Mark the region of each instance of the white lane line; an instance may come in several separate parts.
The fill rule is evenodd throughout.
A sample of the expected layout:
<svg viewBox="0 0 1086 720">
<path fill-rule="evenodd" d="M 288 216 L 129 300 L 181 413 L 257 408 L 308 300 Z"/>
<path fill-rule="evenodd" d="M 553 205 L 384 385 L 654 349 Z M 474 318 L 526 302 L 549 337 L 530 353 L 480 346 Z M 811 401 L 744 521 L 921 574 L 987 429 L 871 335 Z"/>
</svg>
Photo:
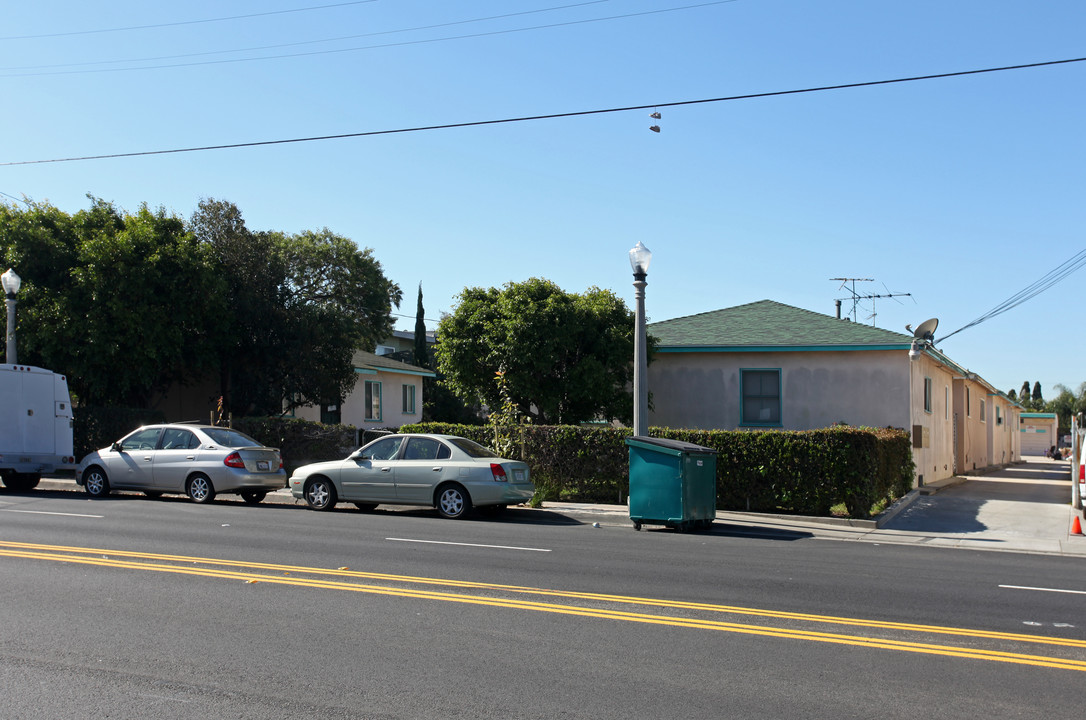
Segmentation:
<svg viewBox="0 0 1086 720">
<path fill-rule="evenodd" d="M 99 519 L 104 518 L 104 516 L 98 515 L 67 513 L 27 510 L 23 510 L 4 508 L 0 508 L 0 512 L 5 512 L 31 514 L 35 514 L 50 515 L 72 517 L 95 518 Z"/>
<path fill-rule="evenodd" d="M 390 541 L 433 544 L 472 547 L 498 549 L 539 552 L 551 552 L 551 549 L 546 549 L 522 547 L 480 544 L 438 541 L 413 539 L 395 538 L 385 538 Z"/>
<path fill-rule="evenodd" d="M 997 587 L 1008 589 L 1028 590 L 1046 592 L 1051 592 L 1073 594 L 1082 594 L 1086 595 L 1086 590 L 1077 590 L 1037 587 L 1008 585 L 1000 585 Z"/>
</svg>

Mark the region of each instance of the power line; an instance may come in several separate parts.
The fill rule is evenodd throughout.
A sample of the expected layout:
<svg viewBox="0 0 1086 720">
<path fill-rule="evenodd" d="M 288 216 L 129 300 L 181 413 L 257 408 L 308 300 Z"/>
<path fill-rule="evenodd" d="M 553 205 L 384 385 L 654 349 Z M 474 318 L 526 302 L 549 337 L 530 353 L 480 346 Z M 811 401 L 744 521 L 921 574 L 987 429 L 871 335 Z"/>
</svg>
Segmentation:
<svg viewBox="0 0 1086 720">
<path fill-rule="evenodd" d="M 121 68 L 105 68 L 101 69 L 22 73 L 3 73 L 0 77 L 28 77 L 150 70 L 240 63 L 274 59 L 296 58 L 416 45 L 456 40 L 471 39 L 544 29 L 615 20 L 687 10 L 735 2 L 739 0 L 714 0 L 697 4 L 596 18 L 559 22 L 549 24 L 444 37 L 328 50 L 321 50 L 246 58 L 239 58 Z M 131 62 L 129 61 L 107 61 L 111 62 Z"/>
<path fill-rule="evenodd" d="M 1086 265 L 1086 248 L 1024 289 L 1004 301 L 975 320 L 939 339 L 940 342 L 962 331 L 982 323 L 1014 308 L 1024 303 L 1049 289 Z"/>
<path fill-rule="evenodd" d="M 378 0 L 353 0 L 353 1 L 324 5 L 265 12 L 242 15 L 155 24 L 65 32 L 44 34 L 0 37 L 0 41 L 52 38 L 81 35 L 109 33 L 190 25 L 220 22 L 274 15 L 303 12 L 376 2 Z"/>
<path fill-rule="evenodd" d="M 596 115 L 622 112 L 763 98 L 929 80 L 1084 62 L 1086 57 L 1076 58 L 901 78 L 798 89 L 693 100 L 659 103 L 613 108 L 446 124 L 276 140 L 247 142 L 150 151 L 144 151 L 36 160 L 0 162 L 0 167 L 136 157 L 287 144 L 430 131 Z"/>
<path fill-rule="evenodd" d="M 611 0 L 588 0 L 584 2 L 504 14 L 419 26 L 314 40 L 232 49 L 118 60 L 91 61 L 79 63 L 60 63 L 48 65 L 17 66 L 0 68 L 0 71 L 39 70 L 70 67 L 82 67 L 130 62 L 148 62 L 233 53 L 258 51 L 342 41 L 362 38 L 413 32 L 482 22 L 567 9 L 602 3 Z M 323 52 L 343 52 L 352 50 L 391 47 L 395 45 L 381 45 L 362 48 L 341 49 Z M 291 54 L 256 58 L 245 58 L 232 62 L 291 57 Z M 99 72 L 148 69 L 138 67 L 134 68 L 110 68 Z M 514 32 L 537 29 L 536 27 L 507 30 L 503 32 Z M 437 38 L 420 42 L 436 42 L 448 39 L 460 39 L 459 38 Z M 163 68 L 176 67 L 180 65 L 162 65 L 155 68 Z M 47 73 L 52 75 L 67 74 L 75 71 L 60 73 Z M 720 0 L 724 2 L 733 2 L 738 0 Z M 14 75 L 20 77 L 26 75 Z"/>
</svg>

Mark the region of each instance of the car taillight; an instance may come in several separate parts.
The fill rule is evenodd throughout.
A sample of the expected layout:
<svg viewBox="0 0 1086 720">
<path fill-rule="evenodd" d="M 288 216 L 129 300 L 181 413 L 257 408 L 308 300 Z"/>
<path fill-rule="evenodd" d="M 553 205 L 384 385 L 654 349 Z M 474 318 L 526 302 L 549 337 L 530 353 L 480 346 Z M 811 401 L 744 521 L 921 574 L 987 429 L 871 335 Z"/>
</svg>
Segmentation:
<svg viewBox="0 0 1086 720">
<path fill-rule="evenodd" d="M 224 465 L 235 468 L 244 468 L 245 466 L 244 462 L 238 452 L 233 452 L 224 459 Z"/>
<path fill-rule="evenodd" d="M 494 481 L 507 482 L 507 477 L 504 468 L 499 464 L 495 463 L 491 463 L 490 467 Z"/>
<path fill-rule="evenodd" d="M 1086 464 L 1080 466 L 1079 481 L 1086 481 Z"/>
</svg>

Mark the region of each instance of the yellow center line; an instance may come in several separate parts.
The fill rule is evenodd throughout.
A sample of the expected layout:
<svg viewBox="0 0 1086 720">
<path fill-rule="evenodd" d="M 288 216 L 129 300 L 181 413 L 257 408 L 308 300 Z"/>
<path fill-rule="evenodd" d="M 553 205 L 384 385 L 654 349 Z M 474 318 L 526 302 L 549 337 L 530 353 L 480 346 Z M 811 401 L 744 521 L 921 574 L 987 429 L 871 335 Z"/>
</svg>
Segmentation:
<svg viewBox="0 0 1086 720">
<path fill-rule="evenodd" d="M 1086 671 L 1086 661 L 1052 657 L 822 632 L 788 629 L 693 618 L 672 617 L 604 608 L 597 608 L 411 588 L 400 588 L 350 582 L 345 579 L 365 579 L 506 592 L 676 609 L 745 614 L 784 620 L 795 620 L 944 634 L 1022 642 L 1055 644 L 1086 649 L 1086 642 L 1013 633 L 997 633 L 956 628 L 915 625 L 704 604 L 552 590 L 495 584 L 317 568 L 89 548 L 80 548 L 0 541 L 0 556 L 64 562 L 143 571 L 161 572 L 224 579 L 432 600 L 687 628 L 700 629 L 882 649 L 1022 664 L 1050 668 Z M 286 573 L 282 576 L 216 568 L 229 567 L 251 570 L 270 570 Z M 188 565 L 166 565 L 140 561 L 184 562 Z M 319 576 L 315 578 L 289 576 L 293 572 Z"/>
</svg>

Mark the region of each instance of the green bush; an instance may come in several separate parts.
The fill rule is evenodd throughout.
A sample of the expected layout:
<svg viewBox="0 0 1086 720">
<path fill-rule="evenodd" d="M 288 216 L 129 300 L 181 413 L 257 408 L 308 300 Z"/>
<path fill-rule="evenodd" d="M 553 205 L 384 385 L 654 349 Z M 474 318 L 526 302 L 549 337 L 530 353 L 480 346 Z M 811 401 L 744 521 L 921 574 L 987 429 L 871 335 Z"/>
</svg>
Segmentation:
<svg viewBox="0 0 1086 720">
<path fill-rule="evenodd" d="M 77 461 L 92 451 L 107 447 L 132 431 L 143 425 L 165 422 L 163 413 L 155 410 L 81 406 L 76 408 L 73 424 L 73 439 L 74 451 Z"/>
<path fill-rule="evenodd" d="M 914 472 L 910 435 L 903 430 L 845 427 L 806 431 L 712 431 L 650 428 L 650 436 L 693 443 L 716 450 L 717 509 L 825 516 L 834 505 L 843 504 L 852 517 L 868 517 L 874 505 L 904 496 L 912 487 Z M 631 434 L 630 428 L 520 425 L 502 429 L 515 445 L 514 456 L 529 463 L 539 500 L 612 503 L 623 504 L 628 493 L 629 451 L 625 441 Z M 232 426 L 268 446 L 280 448 L 288 473 L 306 463 L 344 458 L 358 446 L 358 430 L 352 426 L 319 424 L 294 418 L 262 417 L 236 419 Z M 79 408 L 76 414 L 75 429 L 77 456 L 107 446 L 140 425 L 163 421 L 161 412 L 104 408 Z M 400 427 L 400 431 L 459 435 L 493 448 L 496 442 L 493 426 L 423 423 Z"/>
<path fill-rule="evenodd" d="M 294 418 L 274 417 L 249 417 L 233 420 L 233 427 L 269 447 L 279 448 L 288 474 L 298 467 L 309 463 L 346 458 L 358 445 L 356 428 L 348 425 L 329 425 Z"/>
<path fill-rule="evenodd" d="M 651 428 L 650 436 L 689 442 L 716 450 L 717 501 L 718 509 L 826 516 L 834 505 L 844 504 L 852 517 L 868 518 L 874 504 L 895 499 L 911 490 L 914 471 L 910 437 L 904 430 L 842 427 L 808 431 L 712 431 Z M 529 463 L 540 500 L 623 503 L 628 491 L 629 454 L 625 441 L 632 434 L 628 428 L 523 425 L 509 431 L 519 435 L 519 458 Z M 460 435 L 493 447 L 493 427 L 426 423 L 401 427 L 401 432 L 427 432 Z"/>
</svg>

